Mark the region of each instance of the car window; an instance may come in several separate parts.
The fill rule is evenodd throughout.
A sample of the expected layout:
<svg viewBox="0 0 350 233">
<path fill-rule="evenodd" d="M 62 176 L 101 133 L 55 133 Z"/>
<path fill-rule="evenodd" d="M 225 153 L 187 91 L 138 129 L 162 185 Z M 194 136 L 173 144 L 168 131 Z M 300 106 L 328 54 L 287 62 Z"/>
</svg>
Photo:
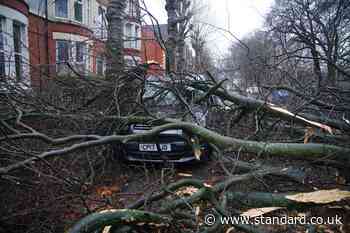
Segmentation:
<svg viewBox="0 0 350 233">
<path fill-rule="evenodd" d="M 155 96 L 153 100 L 150 101 L 152 105 L 153 104 L 160 105 L 160 106 L 167 105 L 176 105 L 180 103 L 174 94 L 174 93 L 169 90 L 163 90 L 158 86 L 160 85 L 159 82 L 152 81 L 148 81 L 147 83 L 146 81 L 145 89 L 144 98 L 150 98 L 154 96 Z"/>
</svg>

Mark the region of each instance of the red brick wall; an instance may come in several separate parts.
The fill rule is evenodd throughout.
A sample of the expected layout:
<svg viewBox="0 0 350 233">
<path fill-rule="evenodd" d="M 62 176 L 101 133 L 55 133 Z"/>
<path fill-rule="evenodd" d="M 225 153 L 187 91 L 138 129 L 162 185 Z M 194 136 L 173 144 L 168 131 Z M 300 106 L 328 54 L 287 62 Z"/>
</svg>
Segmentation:
<svg viewBox="0 0 350 233">
<path fill-rule="evenodd" d="M 8 7 L 18 11 L 27 16 L 28 16 L 29 12 L 29 8 L 27 4 L 22 0 L 0 0 L 0 5 L 4 5 Z"/>
<path fill-rule="evenodd" d="M 29 56 L 31 65 L 31 69 L 30 76 L 31 74 L 32 85 L 37 88 L 41 88 L 44 84 L 45 78 L 48 74 L 46 69 L 48 69 L 47 63 L 49 64 L 47 45 L 48 46 L 47 34 L 48 26 L 42 18 L 31 14 L 29 16 L 28 36 L 29 40 Z"/>
<path fill-rule="evenodd" d="M 87 37 L 90 38 L 93 32 L 86 28 L 77 25 L 59 22 L 48 21 L 44 18 L 31 14 L 29 14 L 29 26 L 28 30 L 29 44 L 29 52 L 31 67 L 31 75 L 32 85 L 37 88 L 45 86 L 45 80 L 51 75 L 55 75 L 56 51 L 56 44 L 53 38 L 53 32 L 69 33 Z"/>
<path fill-rule="evenodd" d="M 105 55 L 105 42 L 96 40 L 93 45 L 92 50 L 91 52 L 93 61 L 92 64 L 92 72 L 97 73 L 96 61 L 96 57 Z"/>
<path fill-rule="evenodd" d="M 140 51 L 138 49 L 126 48 L 124 50 L 124 55 L 129 56 L 140 57 Z"/>
<path fill-rule="evenodd" d="M 159 65 L 160 66 L 154 65 L 153 64 L 149 71 L 150 74 L 156 74 L 160 75 L 164 73 L 164 69 L 165 65 L 164 57 L 165 53 L 157 41 L 155 36 L 153 32 L 146 28 L 142 28 L 142 39 L 141 54 L 142 62 L 144 63 L 152 61 L 158 63 Z"/>
<path fill-rule="evenodd" d="M 89 38 L 92 37 L 93 32 L 88 29 L 87 28 L 72 24 L 57 22 L 49 22 L 49 49 L 50 55 L 49 53 L 50 60 L 50 64 L 55 64 L 56 62 L 56 46 L 55 41 L 53 38 L 53 32 L 58 32 L 74 34 L 87 37 Z"/>
</svg>

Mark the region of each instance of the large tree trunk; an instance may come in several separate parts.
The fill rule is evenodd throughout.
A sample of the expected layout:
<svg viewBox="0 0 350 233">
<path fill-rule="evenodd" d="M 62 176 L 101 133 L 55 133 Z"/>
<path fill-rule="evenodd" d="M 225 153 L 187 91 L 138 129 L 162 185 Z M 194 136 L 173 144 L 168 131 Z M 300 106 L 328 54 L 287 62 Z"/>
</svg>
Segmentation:
<svg viewBox="0 0 350 233">
<path fill-rule="evenodd" d="M 124 43 L 123 45 L 124 35 L 124 24 L 125 16 L 126 0 L 111 0 L 107 10 L 108 30 L 108 34 L 107 53 L 108 57 L 107 66 L 107 77 L 115 79 L 120 75 L 123 70 L 124 66 L 124 55 L 123 51 Z"/>
<path fill-rule="evenodd" d="M 142 222 L 144 224 L 153 224 L 159 227 L 168 227 L 171 223 L 171 218 L 167 216 L 160 215 L 155 213 L 138 210 L 130 210 L 123 209 L 119 210 L 108 210 L 97 213 L 92 214 L 82 219 L 69 230 L 68 233 L 91 233 L 104 228 L 104 226 L 113 225 L 135 224 Z"/>
<path fill-rule="evenodd" d="M 188 26 L 190 18 L 190 11 L 189 13 L 190 2 L 187 0 L 180 0 L 177 5 L 178 11 L 180 15 L 178 16 L 182 19 L 179 23 L 179 30 L 177 38 L 177 60 L 176 58 L 177 64 L 177 72 L 181 74 L 182 75 L 186 69 L 186 45 L 185 41 L 188 31 Z"/>
<path fill-rule="evenodd" d="M 136 102 L 139 102 L 138 94 L 140 89 L 142 89 L 142 85 L 136 80 L 143 78 L 143 75 L 136 71 L 134 72 L 125 73 L 124 60 L 124 27 L 126 16 L 126 8 L 127 0 L 111 0 L 108 9 L 107 16 L 109 28 L 108 33 L 107 54 L 108 52 L 107 79 L 115 81 L 115 85 L 110 85 L 113 94 L 108 96 L 114 96 L 114 103 L 111 112 L 116 115 L 128 115 L 138 110 Z"/>
<path fill-rule="evenodd" d="M 152 130 L 142 133 L 127 135 L 113 135 L 109 136 L 87 135 L 76 135 L 69 137 L 54 139 L 39 133 L 35 133 L 12 135 L 0 138 L 0 142 L 3 141 L 25 139 L 37 139 L 52 145 L 65 144 L 81 140 L 84 141 L 59 149 L 45 152 L 16 163 L 4 167 L 0 167 L 0 175 L 7 174 L 13 171 L 24 167 L 37 161 L 54 157 L 59 157 L 76 151 L 110 144 L 121 143 L 125 143 L 129 141 L 146 140 L 152 138 L 162 132 L 169 129 L 181 129 L 194 135 L 198 135 L 199 137 L 223 150 L 237 151 L 276 156 L 283 156 L 308 159 L 314 160 L 318 160 L 323 157 L 327 157 L 327 161 L 331 162 L 331 160 L 344 167 L 350 167 L 350 148 L 341 147 L 332 145 L 311 143 L 307 144 L 293 143 L 273 143 L 261 142 L 238 139 L 221 135 L 217 133 L 193 124 L 184 122 L 172 121 L 175 122 L 156 127 Z"/>
<path fill-rule="evenodd" d="M 178 30 L 177 29 L 177 21 L 176 4 L 176 0 L 167 0 L 166 3 L 166 9 L 168 17 L 168 38 L 166 44 L 166 71 L 168 74 L 172 72 L 176 72 L 176 39 Z"/>
</svg>

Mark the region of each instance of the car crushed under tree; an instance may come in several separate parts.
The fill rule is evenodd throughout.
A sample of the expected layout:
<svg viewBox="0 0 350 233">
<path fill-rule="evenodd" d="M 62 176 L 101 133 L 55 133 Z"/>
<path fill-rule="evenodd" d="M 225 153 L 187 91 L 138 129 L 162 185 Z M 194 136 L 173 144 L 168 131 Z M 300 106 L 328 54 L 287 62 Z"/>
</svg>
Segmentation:
<svg viewBox="0 0 350 233">
<path fill-rule="evenodd" d="M 134 162 L 161 163 L 188 163 L 209 160 L 211 148 L 209 144 L 180 129 L 168 130 L 162 132 L 148 140 L 144 140 L 130 141 L 121 146 L 121 150 L 119 150 L 119 158 L 125 161 Z M 182 111 L 181 104 L 178 100 L 177 95 L 182 95 L 179 93 L 174 93 L 174 89 L 167 89 L 167 78 L 149 77 L 145 83 L 145 88 L 144 99 L 148 107 L 149 111 L 155 114 L 159 117 L 172 115 L 175 119 L 182 116 Z M 201 106 L 192 104 L 195 98 L 200 94 L 191 89 L 186 89 L 183 93 L 185 101 L 191 102 L 192 115 L 185 117 L 190 121 L 194 122 L 199 125 L 205 126 L 206 120 L 207 110 Z M 138 123 L 134 124 L 129 124 L 125 134 L 133 134 L 144 133 L 152 129 L 153 126 L 149 124 Z"/>
</svg>

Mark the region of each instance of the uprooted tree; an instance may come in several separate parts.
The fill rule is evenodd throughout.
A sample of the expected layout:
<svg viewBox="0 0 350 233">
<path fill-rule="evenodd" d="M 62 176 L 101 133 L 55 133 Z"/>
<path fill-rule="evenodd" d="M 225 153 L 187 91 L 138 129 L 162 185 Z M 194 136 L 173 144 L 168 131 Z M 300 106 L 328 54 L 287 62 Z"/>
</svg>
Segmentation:
<svg viewBox="0 0 350 233">
<path fill-rule="evenodd" d="M 254 83 L 257 74 L 271 73 L 272 80 L 260 80 L 258 88 L 273 89 L 286 89 L 303 103 L 304 108 L 296 108 L 269 103 L 266 92 L 261 91 L 258 98 L 247 96 L 243 90 L 231 91 L 225 84 L 233 80 L 220 80 L 208 72 L 201 74 L 186 73 L 186 80 L 180 83 L 167 79 L 151 84 L 159 90 L 146 99 L 140 98 L 144 86 L 141 81 L 145 74 L 143 68 L 131 70 L 120 69 L 120 56 L 117 51 L 122 39 L 121 35 L 110 33 L 112 61 L 108 78 L 67 77 L 53 78 L 50 84 L 57 93 L 38 94 L 34 91 L 29 91 L 10 79 L 2 79 L 1 83 L 9 92 L 1 95 L 0 142 L 0 183 L 9 188 L 2 192 L 3 207 L 0 229 L 11 232 L 10 228 L 22 222 L 27 223 L 26 216 L 31 216 L 41 228 L 35 232 L 58 232 L 54 225 L 59 223 L 60 212 L 54 211 L 65 208 L 54 203 L 73 207 L 79 202 L 84 208 L 84 217 L 69 229 L 70 233 L 103 231 L 105 227 L 112 226 L 111 232 L 117 232 L 123 227 L 127 229 L 142 226 L 151 229 L 181 231 L 218 232 L 222 227 L 219 222 L 211 226 L 204 226 L 197 217 L 210 208 L 216 217 L 242 214 L 238 210 L 232 211 L 231 201 L 246 199 L 250 207 L 274 207 L 296 209 L 339 202 L 349 198 L 350 192 L 333 190 L 303 193 L 244 193 L 230 189 L 232 184 L 270 175 L 283 177 L 303 184 L 305 177 L 300 169 L 288 166 L 274 166 L 243 162 L 224 152 L 235 151 L 242 156 L 249 154 L 300 159 L 341 169 L 345 171 L 350 167 L 350 149 L 348 144 L 350 135 L 350 125 L 347 119 L 349 111 L 343 101 L 349 101 L 346 91 L 323 87 L 336 96 L 334 103 L 323 99 L 320 92 L 306 93 L 294 89 L 287 80 L 282 80 L 283 87 L 266 85 L 276 83 L 281 74 L 288 74 L 296 59 L 302 59 L 299 55 L 293 56 L 282 47 L 272 46 L 267 48 L 278 48 L 287 58 L 284 70 L 262 57 L 258 46 L 247 54 L 247 60 L 242 60 L 240 78 L 247 74 L 248 83 Z M 211 145 L 213 158 L 219 162 L 226 176 L 219 182 L 208 184 L 201 180 L 183 179 L 166 185 L 154 194 L 146 194 L 136 202 L 122 209 L 95 212 L 89 205 L 90 199 L 85 195 L 111 160 L 111 151 L 119 153 L 117 148 L 130 141 L 149 139 L 168 129 L 181 129 Z M 188 115 L 192 116 L 191 107 L 193 103 L 207 105 L 210 112 L 229 115 L 231 131 L 247 117 L 256 129 L 248 138 L 223 134 L 184 120 Z M 173 92 L 183 106 L 179 119 L 159 118 L 147 109 L 147 102 L 166 92 Z M 122 133 L 126 125 L 137 122 L 153 125 L 153 129 L 143 133 L 128 135 Z M 114 14 L 125 7 L 121 1 L 112 1 L 109 16 L 110 22 L 116 22 L 112 27 L 121 28 Z M 184 90 L 191 89 L 200 94 L 190 102 L 177 91 L 180 84 Z M 264 230 L 250 224 L 233 224 L 237 229 L 247 232 L 264 232 Z M 301 137 L 297 142 L 285 142 L 276 138 L 260 139 L 272 132 L 282 132 L 286 139 L 292 141 Z M 347 74 L 343 64 L 335 64 L 328 61 L 328 65 Z M 171 68 L 177 54 L 170 50 L 168 61 Z M 170 29 L 182 22 L 174 13 Z M 175 1 L 168 0 L 166 10 L 175 11 Z M 183 196 L 180 191 L 186 188 L 192 188 L 189 196 Z M 239 175 L 233 173 L 231 166 L 247 172 Z M 125 90 L 128 82 L 141 84 L 131 89 Z M 190 140 L 193 150 L 198 150 L 197 140 Z M 312 135 L 305 134 L 304 129 L 315 129 Z M 313 76 L 317 81 L 320 77 L 315 67 Z M 43 221 L 41 211 L 51 215 Z M 170 37 L 168 44 L 173 48 L 174 38 Z M 261 71 L 262 65 L 269 66 L 270 70 Z M 297 73 L 310 73 L 298 67 Z M 332 117 L 322 112 L 335 111 Z M 24 196 L 28 190 L 37 195 Z M 319 58 L 311 57 L 312 66 Z M 298 39 L 289 42 L 293 48 Z M 316 142 L 308 143 L 312 136 Z M 18 230 L 29 230 L 20 226 Z M 268 43 L 275 42 L 275 36 Z M 338 8 L 344 7 L 340 1 Z M 127 95 L 117 95 L 126 91 Z M 18 195 L 24 195 L 22 200 Z M 253 47 L 247 43 L 249 49 Z"/>
</svg>

